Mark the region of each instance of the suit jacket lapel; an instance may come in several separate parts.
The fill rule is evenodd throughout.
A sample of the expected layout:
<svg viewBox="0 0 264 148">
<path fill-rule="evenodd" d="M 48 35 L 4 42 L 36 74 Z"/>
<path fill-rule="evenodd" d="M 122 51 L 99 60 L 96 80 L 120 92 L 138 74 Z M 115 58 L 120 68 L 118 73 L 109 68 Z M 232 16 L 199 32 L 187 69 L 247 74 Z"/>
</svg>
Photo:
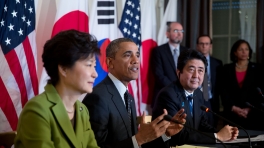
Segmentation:
<svg viewBox="0 0 264 148">
<path fill-rule="evenodd" d="M 121 117 L 126 127 L 127 131 L 130 137 L 131 135 L 132 137 L 132 133 L 130 128 L 130 124 L 127 111 L 123 101 L 119 93 L 111 79 L 107 76 L 105 83 L 106 82 L 107 82 L 106 85 L 110 94 L 112 95 L 111 98 L 116 107 L 117 111 L 118 110 Z"/>
<path fill-rule="evenodd" d="M 51 109 L 51 110 L 53 113 L 55 119 L 57 119 L 57 122 L 59 126 L 60 126 L 62 130 L 69 139 L 71 142 L 75 147 L 79 147 L 75 134 L 74 130 L 68 116 L 66 112 L 66 110 L 61 100 L 59 94 L 58 96 L 57 92 L 54 87 L 45 87 L 45 91 L 46 90 L 48 91 L 46 92 L 48 100 L 54 103 L 54 105 Z"/>
<path fill-rule="evenodd" d="M 192 128 L 193 124 L 193 117 L 191 115 L 189 103 L 189 101 L 188 101 L 183 88 L 181 87 L 181 83 L 180 85 L 178 80 L 176 83 L 177 83 L 177 88 L 175 88 L 176 90 L 174 91 L 178 93 L 176 93 L 177 96 L 175 97 L 180 98 L 182 98 L 182 108 L 184 108 L 185 112 L 187 115 L 187 121 L 186 119 L 188 126 L 189 124 Z"/>
<path fill-rule="evenodd" d="M 193 123 L 195 128 L 198 129 L 199 127 L 199 122 L 201 122 L 197 119 L 200 117 L 198 117 L 200 110 L 200 106 L 197 106 L 197 101 L 199 100 L 197 95 L 196 94 L 194 90 L 193 99 L 193 120 L 194 122 Z"/>
<path fill-rule="evenodd" d="M 137 117 L 135 104 L 134 97 L 131 96 L 129 93 L 130 97 L 134 99 L 131 100 L 134 102 L 131 102 L 132 118 L 132 124 L 134 125 L 132 125 L 134 129 L 135 135 L 137 132 L 137 128 L 136 117 Z"/>
<path fill-rule="evenodd" d="M 75 123 L 75 128 L 76 136 L 79 141 L 83 141 L 83 131 L 84 133 L 82 118 L 82 114 L 85 113 L 85 114 L 87 113 L 83 111 L 84 109 L 80 106 L 80 102 L 76 102 L 75 107 L 76 112 L 75 117 L 76 115 L 75 120 L 76 118 Z"/>
<path fill-rule="evenodd" d="M 214 69 L 216 66 L 216 64 L 213 58 L 210 57 L 210 71 L 211 69 L 210 74 L 210 79 L 211 77 L 210 81 L 213 88 L 215 85 L 214 83 L 216 83 L 212 80 L 215 80 L 216 74 L 216 69 Z"/>
<path fill-rule="evenodd" d="M 167 44 L 167 45 L 164 52 L 165 53 L 165 57 L 168 58 L 169 62 L 171 65 L 174 70 L 175 68 L 175 74 L 176 72 L 176 68 L 174 60 L 172 54 L 171 50 L 168 43 Z"/>
</svg>

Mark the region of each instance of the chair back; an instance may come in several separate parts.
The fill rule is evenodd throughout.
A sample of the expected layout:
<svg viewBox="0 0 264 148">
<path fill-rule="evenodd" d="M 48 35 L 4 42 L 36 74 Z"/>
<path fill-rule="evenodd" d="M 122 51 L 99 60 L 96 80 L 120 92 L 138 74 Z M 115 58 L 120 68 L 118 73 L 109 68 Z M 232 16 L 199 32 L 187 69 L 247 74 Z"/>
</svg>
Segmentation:
<svg viewBox="0 0 264 148">
<path fill-rule="evenodd" d="M 0 147 L 3 146 L 5 148 L 11 148 L 14 143 L 15 138 L 17 133 L 15 132 L 17 131 L 10 131 L 12 132 L 8 132 L 0 133 Z"/>
</svg>

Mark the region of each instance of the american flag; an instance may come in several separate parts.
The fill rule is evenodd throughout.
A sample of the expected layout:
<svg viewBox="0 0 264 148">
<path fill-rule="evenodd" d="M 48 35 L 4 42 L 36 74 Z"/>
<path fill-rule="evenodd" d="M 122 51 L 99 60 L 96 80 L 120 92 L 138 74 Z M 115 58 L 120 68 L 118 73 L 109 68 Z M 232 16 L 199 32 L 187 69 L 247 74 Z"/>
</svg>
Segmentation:
<svg viewBox="0 0 264 148">
<path fill-rule="evenodd" d="M 1 0 L 0 5 L 0 64 L 0 128 L 0 132 L 7 131 L 16 130 L 17 123 L 19 115 L 23 107 L 29 99 L 33 97 L 38 94 L 38 84 L 36 60 L 37 50 L 36 52 L 35 31 L 35 11 L 34 0 Z"/>
<path fill-rule="evenodd" d="M 120 20 L 119 28 L 122 33 L 124 37 L 132 39 L 137 45 L 139 49 L 141 46 L 141 39 L 140 20 L 140 11 L 140 5 L 139 0 L 126 0 L 122 15 L 121 22 Z M 132 93 L 133 96 L 136 104 L 137 114 L 139 115 L 141 114 L 140 105 L 141 101 L 140 100 L 141 96 L 139 91 L 139 87 L 138 80 L 135 80 L 131 81 L 128 87 L 129 88 L 129 92 Z"/>
<path fill-rule="evenodd" d="M 139 48 L 141 45 L 141 39 L 140 22 L 140 5 L 139 0 L 126 0 L 125 6 L 123 11 L 121 20 L 119 26 L 119 28 L 123 34 L 124 37 L 132 39 L 137 45 Z"/>
</svg>

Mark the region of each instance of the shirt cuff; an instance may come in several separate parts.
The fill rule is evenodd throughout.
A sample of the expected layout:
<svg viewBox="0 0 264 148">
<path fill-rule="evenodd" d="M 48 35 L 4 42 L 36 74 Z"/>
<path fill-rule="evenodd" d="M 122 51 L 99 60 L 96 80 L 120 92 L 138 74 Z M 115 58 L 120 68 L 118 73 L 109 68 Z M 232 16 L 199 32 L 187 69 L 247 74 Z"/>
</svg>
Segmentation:
<svg viewBox="0 0 264 148">
<path fill-rule="evenodd" d="M 141 146 L 139 146 L 136 140 L 135 136 L 136 135 L 132 136 L 132 140 L 134 148 L 141 148 Z"/>
<path fill-rule="evenodd" d="M 163 133 L 162 138 L 165 143 L 166 141 L 171 139 L 171 137 L 169 137 L 164 134 Z"/>
<path fill-rule="evenodd" d="M 215 139 L 216 139 L 216 143 L 219 143 L 218 138 L 216 133 L 214 133 Z"/>
</svg>

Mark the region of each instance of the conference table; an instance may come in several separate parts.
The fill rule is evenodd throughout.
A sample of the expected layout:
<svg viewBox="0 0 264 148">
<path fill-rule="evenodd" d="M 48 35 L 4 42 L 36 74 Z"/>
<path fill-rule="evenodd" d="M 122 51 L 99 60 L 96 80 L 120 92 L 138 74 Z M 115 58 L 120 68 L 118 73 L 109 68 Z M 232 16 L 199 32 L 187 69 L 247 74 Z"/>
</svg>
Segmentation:
<svg viewBox="0 0 264 148">
<path fill-rule="evenodd" d="M 249 148 L 248 137 L 247 133 L 244 130 L 240 129 L 239 130 L 239 135 L 237 139 L 231 142 L 224 142 L 225 146 L 224 145 L 220 143 L 214 144 L 187 144 L 179 146 L 173 147 L 176 148 L 226 148 Z M 246 130 L 250 136 L 251 142 L 251 144 L 252 148 L 264 148 L 264 131 Z"/>
</svg>

